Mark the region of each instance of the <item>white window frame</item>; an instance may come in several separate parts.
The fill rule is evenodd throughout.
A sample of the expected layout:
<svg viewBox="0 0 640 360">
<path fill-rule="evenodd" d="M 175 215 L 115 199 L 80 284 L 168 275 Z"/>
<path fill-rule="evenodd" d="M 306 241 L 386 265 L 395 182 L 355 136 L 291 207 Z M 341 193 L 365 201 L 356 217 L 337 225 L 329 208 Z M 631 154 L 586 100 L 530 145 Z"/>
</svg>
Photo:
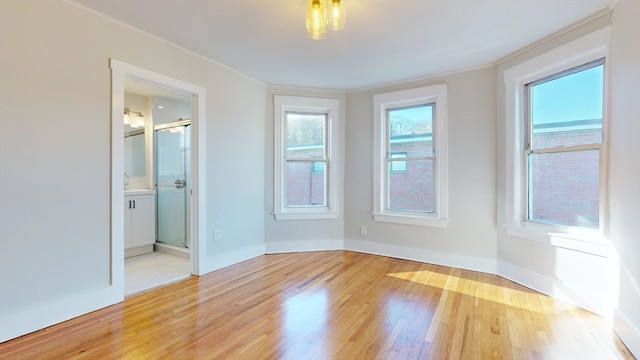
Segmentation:
<svg viewBox="0 0 640 360">
<path fill-rule="evenodd" d="M 607 175 L 606 177 L 608 106 L 608 68 L 607 61 L 612 28 L 608 26 L 552 50 L 504 71 L 505 93 L 505 176 L 506 193 L 504 198 L 505 214 L 505 225 L 508 235 L 551 245 L 603 256 L 607 256 L 609 252 L 605 239 L 603 222 L 607 217 L 606 202 Z M 599 230 L 595 230 L 575 227 L 547 224 L 525 220 L 527 207 L 525 165 L 523 154 L 526 131 L 525 85 L 535 81 L 579 66 L 605 57 L 604 73 L 603 110 L 602 126 L 604 135 L 603 144 L 600 148 L 600 172 L 599 176 L 600 220 Z"/>
<path fill-rule="evenodd" d="M 374 207 L 373 215 L 374 221 L 434 227 L 446 227 L 448 223 L 447 148 L 447 84 L 436 85 L 375 95 L 373 99 L 374 105 L 374 168 L 373 180 L 374 184 Z M 434 212 L 400 211 L 387 209 L 387 191 L 388 175 L 386 169 L 387 153 L 387 111 L 393 109 L 420 105 L 435 104 L 432 135 L 435 143 L 434 150 L 434 191 L 435 207 Z"/>
<path fill-rule="evenodd" d="M 274 95 L 274 207 L 273 214 L 276 220 L 296 220 L 335 219 L 339 216 L 338 199 L 339 160 L 338 147 L 339 101 L 336 99 Z M 286 162 L 285 158 L 286 154 L 286 116 L 287 112 L 323 114 L 327 114 L 327 121 L 325 133 L 326 158 L 325 163 L 325 196 L 326 202 L 325 206 L 300 206 L 290 207 L 286 206 Z"/>
</svg>

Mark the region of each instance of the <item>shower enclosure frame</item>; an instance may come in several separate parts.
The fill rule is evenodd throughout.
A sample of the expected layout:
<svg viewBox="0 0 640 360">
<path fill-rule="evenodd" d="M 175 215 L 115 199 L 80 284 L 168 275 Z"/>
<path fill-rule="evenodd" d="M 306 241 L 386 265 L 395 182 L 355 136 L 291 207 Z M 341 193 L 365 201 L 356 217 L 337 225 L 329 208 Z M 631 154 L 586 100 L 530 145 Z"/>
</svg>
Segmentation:
<svg viewBox="0 0 640 360">
<path fill-rule="evenodd" d="M 153 126 L 154 172 L 153 176 L 156 195 L 156 243 L 190 250 L 191 245 L 189 221 L 191 216 L 189 189 L 191 181 L 191 167 L 189 161 L 191 157 L 191 119 L 178 119 L 177 121 L 155 125 Z M 187 146 L 185 150 L 182 166 L 184 167 L 182 177 L 177 179 L 173 184 L 163 184 L 159 178 L 159 159 L 160 155 L 159 146 L 158 132 L 177 128 L 184 127 Z M 169 241 L 161 241 L 161 219 L 163 211 L 161 211 L 161 190 L 168 187 L 172 188 L 168 190 L 184 190 L 182 196 L 184 196 L 183 212 L 183 222 L 184 230 L 182 235 L 184 235 L 183 244 L 179 245 Z M 183 182 L 179 183 L 180 179 Z"/>
</svg>

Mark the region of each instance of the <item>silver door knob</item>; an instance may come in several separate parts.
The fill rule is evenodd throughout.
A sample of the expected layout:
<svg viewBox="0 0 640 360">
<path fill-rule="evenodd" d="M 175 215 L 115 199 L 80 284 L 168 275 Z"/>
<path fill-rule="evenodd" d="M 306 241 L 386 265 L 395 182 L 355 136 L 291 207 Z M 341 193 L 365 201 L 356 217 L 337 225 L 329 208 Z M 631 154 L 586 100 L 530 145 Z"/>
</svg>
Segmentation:
<svg viewBox="0 0 640 360">
<path fill-rule="evenodd" d="M 186 187 L 186 180 L 182 179 L 177 179 L 174 183 L 174 184 L 177 189 L 181 189 L 185 187 Z"/>
</svg>

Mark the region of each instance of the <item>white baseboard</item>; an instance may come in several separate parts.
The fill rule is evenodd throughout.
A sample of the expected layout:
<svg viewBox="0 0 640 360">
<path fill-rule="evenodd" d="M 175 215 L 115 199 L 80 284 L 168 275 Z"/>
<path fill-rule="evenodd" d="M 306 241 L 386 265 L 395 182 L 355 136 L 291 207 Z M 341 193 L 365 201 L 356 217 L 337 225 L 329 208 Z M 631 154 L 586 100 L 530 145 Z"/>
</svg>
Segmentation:
<svg viewBox="0 0 640 360">
<path fill-rule="evenodd" d="M 640 359 L 640 329 L 633 324 L 629 319 L 617 310 L 614 311 L 613 325 L 613 329 L 634 356 L 638 359 Z"/>
<path fill-rule="evenodd" d="M 266 243 L 266 254 L 300 252 L 321 251 L 344 250 L 344 241 L 340 239 L 341 240 L 316 240 L 294 241 L 270 241 Z"/>
<path fill-rule="evenodd" d="M 441 252 L 423 248 L 416 248 L 359 240 L 345 239 L 344 244 L 344 249 L 352 251 L 385 256 L 420 262 L 464 269 L 494 274 L 497 272 L 497 265 L 495 260 L 491 259 L 481 258 L 474 256 Z"/>
<path fill-rule="evenodd" d="M 219 253 L 212 257 L 208 257 L 205 261 L 200 261 L 199 274 L 197 275 L 203 275 L 207 273 L 227 267 L 265 254 L 265 247 L 263 243 L 256 245 Z"/>
<path fill-rule="evenodd" d="M 498 275 L 522 285 L 552 297 L 587 310 L 602 316 L 606 315 L 607 305 L 606 294 L 548 277 L 506 262 L 498 261 Z"/>
<path fill-rule="evenodd" d="M 153 246 L 153 251 L 165 253 L 173 255 L 187 259 L 190 259 L 191 254 L 191 250 L 187 248 L 179 247 L 171 245 L 160 243 L 155 243 L 151 246 Z"/>
<path fill-rule="evenodd" d="M 152 244 L 147 244 L 149 245 L 145 245 L 138 247 L 126 249 L 124 251 L 124 257 L 125 259 L 131 257 L 137 256 L 152 252 L 154 251 L 154 245 Z"/>
<path fill-rule="evenodd" d="M 123 301 L 124 297 L 124 290 L 111 286 L 73 297 L 61 299 L 14 313 L 2 315 L 0 318 L 0 342 L 15 338 L 71 319 L 88 313 Z"/>
</svg>

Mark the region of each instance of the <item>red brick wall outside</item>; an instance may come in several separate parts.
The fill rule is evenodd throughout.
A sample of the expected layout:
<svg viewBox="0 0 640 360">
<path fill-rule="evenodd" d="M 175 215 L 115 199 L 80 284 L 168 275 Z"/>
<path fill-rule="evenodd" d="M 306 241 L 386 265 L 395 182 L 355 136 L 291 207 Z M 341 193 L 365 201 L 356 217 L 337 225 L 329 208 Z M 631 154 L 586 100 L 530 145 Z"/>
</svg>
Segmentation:
<svg viewBox="0 0 640 360">
<path fill-rule="evenodd" d="M 406 171 L 390 173 L 390 209 L 397 210 L 432 212 L 435 206 L 433 192 L 434 187 L 433 180 L 433 161 L 415 160 L 406 162 Z M 325 172 L 313 172 L 313 161 L 303 162 L 296 161 L 287 163 L 286 174 L 286 196 L 287 206 L 325 205 L 324 192 Z M 431 147 L 431 141 L 416 142 L 411 140 L 403 143 L 394 143 L 393 148 L 394 152 L 406 153 L 408 157 L 415 156 L 424 156 L 424 149 Z M 317 149 L 306 149 L 295 151 L 295 156 L 291 155 L 293 148 L 289 148 L 290 157 L 302 159 L 313 154 L 317 154 Z"/>
<path fill-rule="evenodd" d="M 599 152 L 595 150 L 579 151 L 531 155 L 531 210 L 530 219 L 538 221 L 570 226 L 579 226 L 597 228 L 599 217 Z M 389 173 L 389 207 L 393 210 L 432 212 L 435 208 L 433 173 L 433 162 L 421 160 L 407 160 L 406 171 L 397 171 Z M 313 172 L 313 162 L 296 162 L 288 164 L 286 173 L 287 189 L 287 206 L 324 205 L 324 172 Z M 537 148 L 555 147 L 562 144 L 593 143 L 600 143 L 601 130 L 575 132 L 571 131 L 559 131 L 534 134 L 534 143 Z M 406 153 L 409 158 L 425 148 L 424 142 L 408 141 L 393 143 L 393 153 Z M 312 150 L 302 150 L 296 153 L 296 157 L 302 157 Z M 431 146 L 430 141 L 427 141 L 426 146 Z"/>
<path fill-rule="evenodd" d="M 325 183 L 324 172 L 313 172 L 313 162 L 304 162 L 289 162 L 287 166 L 286 178 L 287 184 L 286 196 L 287 206 L 307 206 L 314 205 L 325 206 L 324 183 Z"/>
<path fill-rule="evenodd" d="M 314 146 L 312 144 L 306 144 L 303 148 L 296 150 L 293 146 L 287 150 L 289 158 L 304 159 L 309 161 L 291 161 L 286 163 L 286 202 L 287 206 L 310 206 L 314 205 L 321 206 L 326 206 L 325 201 L 325 171 L 314 171 L 314 163 L 313 158 L 322 153 L 322 145 Z M 322 170 L 321 165 L 315 170 Z"/>
<path fill-rule="evenodd" d="M 406 163 L 406 171 L 393 171 L 389 173 L 389 195 L 388 204 L 390 210 L 409 211 L 433 212 L 435 208 L 434 195 L 433 172 L 433 162 L 424 160 L 408 160 Z M 406 153 L 407 158 L 414 156 L 424 156 L 425 148 L 431 148 L 431 141 L 421 141 L 393 142 L 393 153 Z M 403 160 L 393 161 L 397 163 Z"/>
<path fill-rule="evenodd" d="M 538 221 L 569 226 L 579 226 L 591 228 L 597 228 L 599 219 L 599 151 L 595 150 L 578 151 L 530 155 L 531 168 L 530 175 L 530 198 L 531 210 L 529 218 Z M 599 143 L 601 139 L 601 130 L 591 130 L 589 131 L 565 131 L 541 133 L 534 134 L 533 145 L 537 148 L 549 148 L 559 146 L 563 144 L 576 144 Z"/>
</svg>

